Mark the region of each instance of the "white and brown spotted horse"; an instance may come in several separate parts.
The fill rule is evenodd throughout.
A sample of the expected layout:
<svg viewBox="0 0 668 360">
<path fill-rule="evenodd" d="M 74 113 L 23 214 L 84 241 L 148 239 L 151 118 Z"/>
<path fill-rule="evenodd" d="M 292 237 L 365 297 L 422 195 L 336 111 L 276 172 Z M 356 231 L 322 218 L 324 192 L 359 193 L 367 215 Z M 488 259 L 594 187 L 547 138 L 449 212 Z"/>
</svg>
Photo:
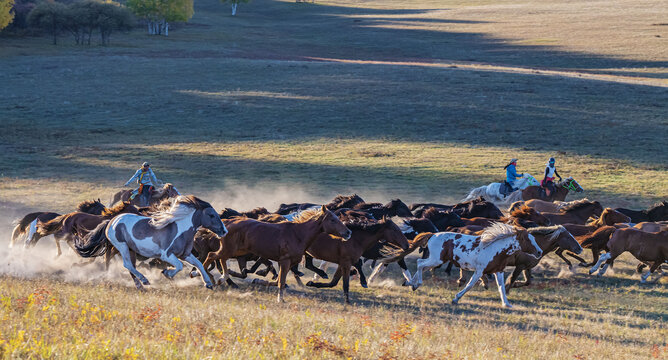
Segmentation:
<svg viewBox="0 0 668 360">
<path fill-rule="evenodd" d="M 415 240 L 424 243 L 428 247 L 430 256 L 425 259 L 418 259 L 416 272 L 413 277 L 410 284 L 415 291 L 422 283 L 422 273 L 425 268 L 429 269 L 449 261 L 463 269 L 475 272 L 464 289 L 457 294 L 453 300 L 453 304 L 457 304 L 461 297 L 473 287 L 483 274 L 495 274 L 497 284 L 503 307 L 511 307 L 506 296 L 504 277 L 504 270 L 512 254 L 521 251 L 537 258 L 542 257 L 542 250 L 536 242 L 534 237 L 525 230 L 513 227 L 506 224 L 496 223 L 486 229 L 482 235 L 478 236 L 447 232 L 442 232 L 433 234 L 427 233 L 418 235 Z"/>
</svg>

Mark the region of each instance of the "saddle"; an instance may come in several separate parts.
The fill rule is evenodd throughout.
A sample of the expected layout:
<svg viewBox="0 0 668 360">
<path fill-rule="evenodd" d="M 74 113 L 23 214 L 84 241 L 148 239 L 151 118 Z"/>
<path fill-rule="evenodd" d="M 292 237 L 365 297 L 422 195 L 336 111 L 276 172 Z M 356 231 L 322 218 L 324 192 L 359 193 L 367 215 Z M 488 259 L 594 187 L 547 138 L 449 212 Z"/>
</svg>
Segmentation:
<svg viewBox="0 0 668 360">
<path fill-rule="evenodd" d="M 499 191 L 501 195 L 505 196 L 504 197 L 509 195 L 510 194 L 516 190 L 508 183 L 508 182 L 504 180 L 501 184 Z"/>
</svg>

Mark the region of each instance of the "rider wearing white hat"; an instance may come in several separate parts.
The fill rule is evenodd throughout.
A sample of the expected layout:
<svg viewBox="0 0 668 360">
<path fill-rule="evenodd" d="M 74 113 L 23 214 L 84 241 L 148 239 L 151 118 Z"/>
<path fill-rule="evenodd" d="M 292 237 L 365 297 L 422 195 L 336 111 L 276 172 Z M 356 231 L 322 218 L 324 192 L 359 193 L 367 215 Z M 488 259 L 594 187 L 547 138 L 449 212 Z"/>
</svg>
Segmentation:
<svg viewBox="0 0 668 360">
<path fill-rule="evenodd" d="M 141 194 L 145 201 L 144 206 L 147 206 L 150 195 L 153 190 L 155 186 L 159 186 L 159 182 L 152 170 L 148 162 L 144 162 L 141 168 L 137 170 L 133 176 L 125 183 L 125 186 L 128 186 L 132 181 L 136 179 L 139 187 L 132 192 L 130 199 L 134 199 L 136 196 Z"/>
</svg>

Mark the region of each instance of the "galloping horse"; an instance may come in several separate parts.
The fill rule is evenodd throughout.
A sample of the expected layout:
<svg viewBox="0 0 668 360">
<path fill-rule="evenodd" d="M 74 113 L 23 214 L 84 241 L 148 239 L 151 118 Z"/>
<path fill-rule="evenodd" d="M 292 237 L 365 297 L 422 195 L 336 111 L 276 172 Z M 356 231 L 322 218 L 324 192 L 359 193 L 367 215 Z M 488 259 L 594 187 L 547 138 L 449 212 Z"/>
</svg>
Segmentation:
<svg viewBox="0 0 668 360">
<path fill-rule="evenodd" d="M 633 210 L 622 208 L 616 208 L 616 210 L 630 217 L 632 223 L 648 222 L 652 222 L 663 221 L 668 220 L 668 201 L 663 201 L 656 204 L 645 210 Z"/>
<path fill-rule="evenodd" d="M 93 257 L 103 255 L 107 249 L 107 241 L 122 255 L 124 265 L 129 271 L 137 288 L 142 291 L 144 285 L 149 285 L 149 280 L 135 268 L 136 254 L 148 258 L 157 258 L 172 265 L 175 269 L 163 270 L 163 275 L 170 279 L 174 277 L 183 267 L 181 259 L 186 261 L 198 269 L 203 278 L 207 288 L 213 289 L 213 284 L 201 263 L 192 253 L 194 234 L 200 226 L 208 229 L 220 236 L 225 236 L 227 230 L 216 212 L 210 204 L 192 195 L 175 197 L 169 210 L 156 213 L 149 217 L 132 214 L 123 214 L 103 222 L 84 238 L 75 242 L 75 250 L 83 257 Z"/>
<path fill-rule="evenodd" d="M 536 258 L 542 257 L 542 251 L 533 237 L 526 230 L 520 229 L 501 223 L 496 223 L 491 226 L 480 236 L 463 235 L 458 233 L 443 232 L 434 234 L 426 233 L 418 235 L 415 240 L 406 251 L 400 253 L 396 256 L 404 256 L 405 252 L 420 246 L 428 246 L 430 256 L 426 259 L 417 259 L 417 271 L 410 282 L 414 291 L 422 284 L 422 273 L 425 268 L 432 268 L 449 261 L 466 270 L 472 270 L 474 273 L 465 288 L 456 295 L 452 302 L 456 304 L 465 293 L 469 291 L 484 274 L 495 274 L 500 297 L 504 307 L 511 307 L 506 296 L 503 270 L 513 254 L 518 251 L 522 251 Z"/>
<path fill-rule="evenodd" d="M 124 202 L 129 200 L 131 204 L 137 206 L 150 206 L 154 204 L 158 203 L 165 199 L 175 198 L 180 195 L 179 191 L 170 183 L 166 183 L 160 188 L 155 188 L 149 200 L 149 204 L 141 204 L 140 196 L 135 197 L 134 199 L 130 200 L 131 195 L 133 190 L 125 189 L 127 190 L 122 190 L 114 194 L 110 202 L 109 206 L 113 206 L 115 204 L 120 201 Z"/>
<path fill-rule="evenodd" d="M 568 177 L 555 185 L 556 191 L 552 192 L 549 196 L 545 195 L 545 190 L 539 186 L 530 186 L 521 191 L 521 197 L 515 196 L 512 202 L 522 200 L 527 201 L 533 199 L 538 199 L 546 201 L 564 201 L 569 191 L 579 193 L 584 191 L 582 187 L 572 177 Z M 509 196 L 510 198 L 514 196 Z"/>
<path fill-rule="evenodd" d="M 592 274 L 605 262 L 599 271 L 598 276 L 602 276 L 606 271 L 608 267 L 613 265 L 614 261 L 618 256 L 627 251 L 631 253 L 634 257 L 644 263 L 650 263 L 651 265 L 649 270 L 641 276 L 641 283 L 645 283 L 648 277 L 657 269 L 668 260 L 668 230 L 655 233 L 646 232 L 632 228 L 625 228 L 623 229 L 617 229 L 610 238 L 607 244 L 609 252 L 601 256 L 594 266 L 588 272 Z"/>
<path fill-rule="evenodd" d="M 235 219 L 227 223 L 229 234 L 221 239 L 222 245 L 216 252 L 209 253 L 204 263 L 205 267 L 217 260 L 221 260 L 224 274 L 222 279 L 229 280 L 229 276 L 226 263 L 227 259 L 251 253 L 267 259 L 277 261 L 279 265 L 278 294 L 278 301 L 281 302 L 287 274 L 292 267 L 300 262 L 306 250 L 315 240 L 319 234 L 324 233 L 349 239 L 352 232 L 343 224 L 337 216 L 323 205 L 318 209 L 306 210 L 299 214 L 292 222 L 266 223 L 251 219 Z"/>
<path fill-rule="evenodd" d="M 506 207 L 509 203 L 508 200 L 511 196 L 505 196 L 500 192 L 501 188 L 505 184 L 501 183 L 491 183 L 491 184 L 472 189 L 463 201 L 467 201 L 481 196 L 498 205 L 506 204 Z M 526 173 L 516 181 L 515 186 L 518 190 L 522 190 L 530 186 L 538 186 L 541 184 L 531 175 Z"/>
<path fill-rule="evenodd" d="M 379 221 L 357 221 L 343 223 L 353 232 L 347 241 L 335 236 L 327 234 L 320 234 L 307 250 L 307 256 L 338 264 L 336 272 L 330 283 L 319 283 L 310 281 L 305 285 L 319 288 L 336 286 L 341 278 L 343 279 L 343 290 L 346 303 L 349 303 L 349 280 L 351 267 L 360 261 L 360 258 L 366 250 L 379 243 L 380 240 L 384 240 L 388 243 L 404 249 L 408 247 L 408 241 L 399 228 L 394 222 L 384 218 Z M 307 268 L 314 270 L 312 260 Z"/>
<path fill-rule="evenodd" d="M 139 214 L 139 209 L 127 202 L 122 202 L 111 208 L 105 208 L 100 215 L 94 215 L 82 212 L 75 212 L 59 216 L 45 223 L 38 222 L 36 231 L 39 236 L 34 239 L 26 246 L 34 246 L 39 238 L 54 234 L 59 257 L 62 254 L 60 241 L 64 241 L 71 247 L 76 237 L 82 238 L 83 237 L 105 220 L 110 219 L 121 213 L 128 213 Z"/>
<path fill-rule="evenodd" d="M 399 199 L 395 199 L 384 205 L 377 203 L 361 203 L 354 206 L 352 210 L 361 210 L 365 212 L 369 213 L 376 219 L 380 219 L 384 217 L 392 217 L 396 216 L 401 217 L 414 217 L 407 205 Z"/>
<path fill-rule="evenodd" d="M 39 238 L 35 239 L 34 236 L 39 236 L 36 231 L 38 222 L 45 223 L 61 215 L 54 212 L 34 212 L 26 215 L 22 218 L 15 221 L 15 225 L 9 245 L 10 249 L 20 238 L 24 237 L 24 246 L 29 246 L 29 244 L 38 242 Z M 105 207 L 99 200 L 85 201 L 77 205 L 77 211 L 97 215 L 101 214 Z"/>
<path fill-rule="evenodd" d="M 573 202 L 575 203 L 561 208 L 560 212 L 555 213 L 543 212 L 542 215 L 549 219 L 554 224 L 577 224 L 584 225 L 590 217 L 594 216 L 598 217 L 602 214 L 603 208 L 601 204 L 597 201 L 586 201 Z"/>
<path fill-rule="evenodd" d="M 412 204 L 410 208 L 416 218 L 420 218 L 423 217 L 424 212 L 431 208 L 436 208 L 442 211 L 455 213 L 456 214 L 463 218 L 482 217 L 497 219 L 501 218 L 503 214 L 499 208 L 494 204 L 492 202 L 486 201 L 484 197 L 479 197 L 474 199 L 463 202 L 453 205 L 448 205 L 429 203 L 420 203 Z"/>
</svg>

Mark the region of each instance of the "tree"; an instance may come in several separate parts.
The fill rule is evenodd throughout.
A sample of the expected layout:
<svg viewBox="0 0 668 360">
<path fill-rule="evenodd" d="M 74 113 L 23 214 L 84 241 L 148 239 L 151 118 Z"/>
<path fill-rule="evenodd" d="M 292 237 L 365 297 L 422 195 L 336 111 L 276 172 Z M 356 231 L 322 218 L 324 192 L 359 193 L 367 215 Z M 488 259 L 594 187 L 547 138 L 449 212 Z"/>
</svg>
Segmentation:
<svg viewBox="0 0 668 360">
<path fill-rule="evenodd" d="M 33 8 L 28 16 L 28 23 L 32 26 L 41 28 L 51 32 L 53 36 L 53 44 L 57 45 L 57 36 L 60 30 L 64 28 L 69 18 L 67 7 L 63 4 L 52 1 L 46 1 Z"/>
<path fill-rule="evenodd" d="M 133 22 L 132 14 L 130 12 L 126 7 L 118 3 L 111 1 L 100 2 L 95 1 L 95 5 L 97 16 L 96 24 L 100 32 L 102 45 L 108 45 L 111 33 L 115 30 L 126 30 L 132 28 Z"/>
<path fill-rule="evenodd" d="M 152 35 L 159 35 L 163 34 L 168 37 L 169 22 L 180 21 L 186 22 L 194 15 L 193 0 L 127 0 L 127 5 L 132 11 L 136 15 L 147 20 L 148 24 L 148 33 Z"/>
<path fill-rule="evenodd" d="M 237 7 L 239 3 L 247 3 L 251 0 L 221 0 L 222 3 L 230 3 L 231 5 L 232 11 L 231 15 L 234 16 L 235 16 L 237 11 Z"/>
<path fill-rule="evenodd" d="M 14 17 L 13 4 L 14 6 L 14 0 L 0 0 L 0 30 L 4 29 L 7 26 L 13 21 Z"/>
</svg>

